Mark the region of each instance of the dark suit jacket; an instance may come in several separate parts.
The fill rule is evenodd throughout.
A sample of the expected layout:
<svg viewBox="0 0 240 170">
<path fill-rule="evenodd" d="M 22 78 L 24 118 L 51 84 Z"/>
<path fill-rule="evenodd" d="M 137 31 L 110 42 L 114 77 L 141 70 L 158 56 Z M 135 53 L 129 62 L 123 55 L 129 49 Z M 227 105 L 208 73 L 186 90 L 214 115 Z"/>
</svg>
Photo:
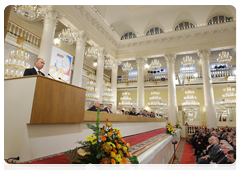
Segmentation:
<svg viewBox="0 0 240 170">
<path fill-rule="evenodd" d="M 36 68 L 28 68 L 30 69 L 26 69 L 24 72 L 23 76 L 35 75 L 39 75 L 38 74 L 35 69 Z M 44 76 L 46 75 L 40 71 L 40 74 Z"/>
<path fill-rule="evenodd" d="M 136 112 L 132 112 L 132 111 L 128 114 L 131 115 L 137 116 Z"/>
<path fill-rule="evenodd" d="M 219 157 L 219 156 L 218 152 L 220 148 L 218 144 L 215 146 L 214 146 L 209 150 L 208 155 L 210 156 L 210 160 L 213 160 L 213 162 L 216 162 Z"/>
<path fill-rule="evenodd" d="M 90 111 L 98 111 L 98 108 L 94 107 L 96 106 L 94 105 L 89 109 L 87 110 Z"/>
<path fill-rule="evenodd" d="M 107 106 L 106 109 L 105 107 L 103 111 L 106 111 L 108 113 L 112 113 L 112 111 L 110 109 L 108 112 Z"/>
</svg>

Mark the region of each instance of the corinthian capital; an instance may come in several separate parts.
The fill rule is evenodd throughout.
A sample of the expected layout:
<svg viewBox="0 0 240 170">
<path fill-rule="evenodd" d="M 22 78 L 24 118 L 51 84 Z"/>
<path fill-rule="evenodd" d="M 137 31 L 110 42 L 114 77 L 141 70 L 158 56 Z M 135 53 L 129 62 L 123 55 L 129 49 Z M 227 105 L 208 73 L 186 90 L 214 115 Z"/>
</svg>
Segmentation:
<svg viewBox="0 0 240 170">
<path fill-rule="evenodd" d="M 103 60 L 105 55 L 107 55 L 108 54 L 106 50 L 102 47 L 100 48 L 99 49 L 99 54 L 98 59 L 102 59 Z"/>
<path fill-rule="evenodd" d="M 116 66 L 116 67 L 121 64 L 121 61 L 118 59 L 112 59 L 113 61 L 114 66 Z"/>
<path fill-rule="evenodd" d="M 165 52 L 164 57 L 167 63 L 174 63 L 176 58 L 176 54 L 174 53 L 166 53 Z"/>
<path fill-rule="evenodd" d="M 146 62 L 147 64 L 147 58 L 142 57 L 139 57 L 135 58 L 135 59 L 137 63 L 137 66 L 139 67 L 143 67 L 141 66 L 144 65 Z"/>
<path fill-rule="evenodd" d="M 39 9 L 40 11 L 40 15 L 42 15 L 44 20 L 44 24 L 52 24 L 56 26 L 57 23 L 59 19 L 61 19 L 63 17 L 63 13 L 62 15 L 59 11 L 56 10 L 54 6 L 50 5 Z"/>
<path fill-rule="evenodd" d="M 85 46 L 86 41 L 89 41 L 89 37 L 87 36 L 84 30 L 82 30 L 76 33 L 76 45 L 79 46 L 80 45 L 81 46 Z"/>
<path fill-rule="evenodd" d="M 198 53 L 197 53 L 200 59 L 203 60 L 209 60 L 209 57 L 211 53 L 211 49 L 209 48 L 207 49 L 198 49 Z"/>
</svg>

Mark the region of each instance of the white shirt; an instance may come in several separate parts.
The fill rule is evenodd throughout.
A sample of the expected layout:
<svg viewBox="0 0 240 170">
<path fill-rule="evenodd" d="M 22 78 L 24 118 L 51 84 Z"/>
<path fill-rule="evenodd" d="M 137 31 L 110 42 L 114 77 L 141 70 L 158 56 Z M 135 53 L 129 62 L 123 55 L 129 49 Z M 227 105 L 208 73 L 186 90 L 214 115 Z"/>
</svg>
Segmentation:
<svg viewBox="0 0 240 170">
<path fill-rule="evenodd" d="M 122 114 L 122 111 L 117 110 L 116 113 L 117 114 Z"/>
<path fill-rule="evenodd" d="M 34 68 L 39 76 L 39 72 L 37 72 L 41 70 L 39 70 L 34 66 Z"/>
</svg>

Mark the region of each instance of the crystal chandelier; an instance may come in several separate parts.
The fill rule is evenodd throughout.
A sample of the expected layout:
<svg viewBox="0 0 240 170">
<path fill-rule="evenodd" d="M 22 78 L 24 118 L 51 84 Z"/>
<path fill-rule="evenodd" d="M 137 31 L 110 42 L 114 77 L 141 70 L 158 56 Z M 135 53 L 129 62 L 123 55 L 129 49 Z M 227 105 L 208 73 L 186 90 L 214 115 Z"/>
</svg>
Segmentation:
<svg viewBox="0 0 240 170">
<path fill-rule="evenodd" d="M 163 110 L 163 106 L 164 108 L 167 104 L 163 102 L 162 101 L 160 96 L 159 98 L 160 92 L 157 92 L 157 91 L 155 88 L 151 93 L 152 96 L 149 98 L 151 102 L 147 104 L 149 105 L 148 106 L 156 112 L 157 110 L 162 108 Z"/>
<path fill-rule="evenodd" d="M 14 8 L 15 11 L 19 17 L 25 20 L 32 21 L 36 19 L 36 17 L 37 19 L 39 15 L 39 11 L 37 5 L 15 5 Z"/>
<path fill-rule="evenodd" d="M 224 100 L 223 100 L 219 103 L 226 108 L 235 108 L 236 106 L 236 97 L 235 88 L 231 88 L 231 85 L 227 85 L 225 89 L 222 90 L 226 93 L 222 95 L 222 96 Z"/>
<path fill-rule="evenodd" d="M 158 61 L 155 57 L 154 60 L 151 61 L 150 68 L 152 70 L 157 70 L 161 68 L 161 63 L 159 61 L 159 59 Z"/>
<path fill-rule="evenodd" d="M 87 58 L 92 60 L 94 60 L 92 61 L 97 60 L 99 54 L 98 49 L 93 46 L 92 46 L 88 48 L 88 51 L 87 49 L 85 54 Z"/>
<path fill-rule="evenodd" d="M 114 60 L 108 59 L 106 61 L 105 59 L 105 64 L 104 68 L 108 70 L 112 70 L 114 66 L 113 61 Z"/>
<path fill-rule="evenodd" d="M 58 36 L 61 41 L 66 44 L 71 45 L 76 41 L 76 38 L 73 31 L 71 29 L 69 25 L 67 28 L 68 29 L 63 29 L 61 34 L 60 32 Z"/>
<path fill-rule="evenodd" d="M 110 82 L 108 81 L 106 82 L 107 88 L 102 95 L 103 99 L 102 103 L 108 105 L 109 104 L 113 104 L 114 103 L 113 98 L 112 90 L 110 86 Z"/>
<path fill-rule="evenodd" d="M 30 68 L 30 64 L 28 62 L 29 58 L 29 54 L 27 53 L 25 48 L 24 50 L 22 45 L 21 48 L 17 47 L 17 51 L 11 51 L 10 55 L 10 59 L 8 59 L 5 61 L 4 70 L 4 78 L 9 78 L 22 77 L 25 69 L 28 68 Z M 21 36 L 20 38 L 22 38 Z"/>
<path fill-rule="evenodd" d="M 86 102 L 94 102 L 99 99 L 96 97 L 96 90 L 95 86 L 96 84 L 92 79 L 92 77 L 88 83 L 87 82 L 86 89 L 87 89 L 86 92 Z M 93 74 L 92 72 L 88 72 L 87 74 L 88 76 Z"/>
<path fill-rule="evenodd" d="M 127 60 L 126 64 L 125 62 L 122 68 L 123 71 L 127 73 L 128 73 L 133 70 L 133 68 L 129 62 Z"/>
<path fill-rule="evenodd" d="M 193 66 L 195 62 L 192 58 L 192 57 L 187 54 L 184 58 L 183 56 L 183 61 L 181 63 L 184 67 L 188 67 Z"/>
<path fill-rule="evenodd" d="M 217 59 L 218 62 L 222 64 L 223 63 L 227 63 L 231 61 L 232 57 L 232 56 L 229 55 L 229 52 L 227 52 L 223 50 L 222 49 L 222 53 L 219 53 L 219 57 Z"/>
<path fill-rule="evenodd" d="M 122 96 L 121 99 L 121 103 L 120 101 L 119 106 L 121 105 L 124 107 L 122 108 L 129 109 L 127 108 L 132 108 L 133 104 L 131 101 L 131 100 L 130 96 L 129 98 L 130 94 L 126 89 L 125 92 L 122 93 L 123 98 Z"/>
<path fill-rule="evenodd" d="M 197 97 L 195 95 L 194 97 L 195 91 L 192 91 L 190 87 L 186 92 L 185 90 L 185 94 L 188 96 L 184 97 L 184 102 L 182 103 L 182 107 L 185 109 L 189 110 L 198 108 L 200 105 L 201 104 L 197 101 Z"/>
</svg>

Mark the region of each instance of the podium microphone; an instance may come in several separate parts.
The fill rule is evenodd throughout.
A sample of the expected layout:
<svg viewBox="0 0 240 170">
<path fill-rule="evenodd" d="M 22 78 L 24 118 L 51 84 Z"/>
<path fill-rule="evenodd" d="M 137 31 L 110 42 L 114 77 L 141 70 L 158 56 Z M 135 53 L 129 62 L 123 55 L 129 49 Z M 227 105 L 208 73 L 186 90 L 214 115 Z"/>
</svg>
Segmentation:
<svg viewBox="0 0 240 170">
<path fill-rule="evenodd" d="M 53 79 L 55 80 L 55 78 L 50 74 L 47 75 L 49 76 Z"/>
<path fill-rule="evenodd" d="M 68 83 L 62 79 L 59 77 L 59 79 L 66 83 Z"/>
</svg>

